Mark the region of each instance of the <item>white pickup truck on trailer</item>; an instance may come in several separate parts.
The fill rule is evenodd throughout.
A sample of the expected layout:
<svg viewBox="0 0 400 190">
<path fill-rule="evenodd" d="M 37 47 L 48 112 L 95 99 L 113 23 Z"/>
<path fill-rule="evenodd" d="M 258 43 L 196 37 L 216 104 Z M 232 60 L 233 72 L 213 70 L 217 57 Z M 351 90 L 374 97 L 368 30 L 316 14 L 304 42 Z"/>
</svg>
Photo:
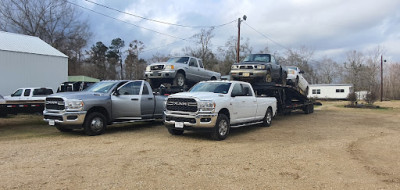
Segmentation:
<svg viewBox="0 0 400 190">
<path fill-rule="evenodd" d="M 168 129 L 169 133 L 173 135 L 182 135 L 185 130 L 191 130 L 206 131 L 211 133 L 211 137 L 216 140 L 222 140 L 227 137 L 231 128 L 259 124 L 267 127 L 271 125 L 272 119 L 277 113 L 277 101 L 275 97 L 256 97 L 252 87 L 249 83 L 240 81 L 207 81 L 198 83 L 188 92 L 177 93 L 169 96 L 166 103 L 165 118 L 165 125 Z"/>
</svg>

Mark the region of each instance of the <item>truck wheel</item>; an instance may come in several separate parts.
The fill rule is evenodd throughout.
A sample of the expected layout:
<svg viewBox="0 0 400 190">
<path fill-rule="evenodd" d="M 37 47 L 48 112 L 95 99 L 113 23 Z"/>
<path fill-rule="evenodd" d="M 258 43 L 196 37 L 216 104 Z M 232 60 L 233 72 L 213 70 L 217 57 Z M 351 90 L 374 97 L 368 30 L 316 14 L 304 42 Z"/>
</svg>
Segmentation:
<svg viewBox="0 0 400 190">
<path fill-rule="evenodd" d="M 265 76 L 264 81 L 265 82 L 269 83 L 272 82 L 272 78 L 271 71 L 268 70 Z"/>
<path fill-rule="evenodd" d="M 72 130 L 73 129 L 66 128 L 62 126 L 56 125 L 56 128 L 61 132 L 71 132 Z"/>
<path fill-rule="evenodd" d="M 211 134 L 212 139 L 217 140 L 223 140 L 228 136 L 230 129 L 230 127 L 229 120 L 227 116 L 223 114 L 219 114 L 217 119 L 216 124 L 212 133 Z"/>
<path fill-rule="evenodd" d="M 92 136 L 98 135 L 102 134 L 105 130 L 107 123 L 106 125 L 106 120 L 104 115 L 100 113 L 96 112 L 93 112 L 88 115 L 84 123 L 84 130 L 87 135 Z"/>
<path fill-rule="evenodd" d="M 286 73 L 282 73 L 281 78 L 282 76 L 281 83 L 282 85 L 286 85 L 287 83 L 287 74 Z"/>
<path fill-rule="evenodd" d="M 264 117 L 262 126 L 264 127 L 268 127 L 270 126 L 272 122 L 272 118 L 273 116 L 271 108 L 268 108 L 266 112 L 265 117 Z"/>
<path fill-rule="evenodd" d="M 183 87 L 185 86 L 186 82 L 185 76 L 181 73 L 177 73 L 174 79 L 173 84 L 174 86 Z"/>
<path fill-rule="evenodd" d="M 303 110 L 305 114 L 307 114 L 311 113 L 311 109 L 313 109 L 313 105 L 307 105 L 303 107 Z"/>
<path fill-rule="evenodd" d="M 294 83 L 295 88 L 298 88 L 299 82 L 299 78 L 297 77 L 295 81 L 295 85 Z"/>
<path fill-rule="evenodd" d="M 172 135 L 182 135 L 184 132 L 184 130 L 170 129 L 168 129 L 168 132 Z"/>
</svg>

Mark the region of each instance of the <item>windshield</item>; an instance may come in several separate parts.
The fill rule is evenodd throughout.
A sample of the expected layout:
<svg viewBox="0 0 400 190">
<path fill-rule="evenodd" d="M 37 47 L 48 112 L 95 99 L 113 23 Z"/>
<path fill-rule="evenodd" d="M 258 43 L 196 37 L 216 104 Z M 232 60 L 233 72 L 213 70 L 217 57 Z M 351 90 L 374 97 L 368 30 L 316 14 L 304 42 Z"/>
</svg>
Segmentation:
<svg viewBox="0 0 400 190">
<path fill-rule="evenodd" d="M 113 81 L 108 81 L 106 82 L 100 82 L 96 83 L 89 87 L 84 90 L 90 92 L 104 93 L 108 93 L 117 82 Z"/>
<path fill-rule="evenodd" d="M 270 62 L 270 55 L 268 54 L 251 54 L 247 56 L 246 56 L 243 61 L 244 62 L 266 62 L 266 63 Z"/>
<path fill-rule="evenodd" d="M 297 70 L 297 67 L 293 66 L 289 66 L 288 69 Z"/>
<path fill-rule="evenodd" d="M 166 62 L 171 63 L 181 63 L 186 64 L 188 62 L 189 58 L 190 57 L 174 57 L 172 58 L 171 58 Z"/>
<path fill-rule="evenodd" d="M 203 82 L 195 85 L 190 91 L 191 92 L 209 92 L 218 93 L 227 94 L 231 85 L 231 83 L 221 82 Z"/>
</svg>

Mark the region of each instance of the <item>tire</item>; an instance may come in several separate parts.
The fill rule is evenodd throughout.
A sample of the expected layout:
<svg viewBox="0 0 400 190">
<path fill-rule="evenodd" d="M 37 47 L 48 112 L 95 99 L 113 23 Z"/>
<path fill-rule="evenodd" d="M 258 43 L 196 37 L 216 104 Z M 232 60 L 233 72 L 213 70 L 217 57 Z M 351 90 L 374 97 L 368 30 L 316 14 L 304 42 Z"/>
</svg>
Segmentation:
<svg viewBox="0 0 400 190">
<path fill-rule="evenodd" d="M 84 130 L 87 135 L 90 136 L 100 135 L 100 134 L 104 133 L 105 129 L 107 124 L 105 116 L 103 114 L 96 112 L 92 112 L 94 113 L 90 113 L 85 120 L 84 125 Z"/>
<path fill-rule="evenodd" d="M 309 114 L 313 112 L 311 112 L 313 108 L 313 105 L 308 105 L 304 107 L 303 110 L 305 114 Z"/>
<path fill-rule="evenodd" d="M 294 84 L 295 88 L 298 88 L 299 82 L 299 78 L 297 77 Z"/>
<path fill-rule="evenodd" d="M 305 96 L 308 96 L 309 91 L 309 87 L 307 86 L 305 93 L 304 91 Z"/>
<path fill-rule="evenodd" d="M 214 77 L 211 77 L 211 80 L 217 80 L 216 77 L 212 76 Z"/>
<path fill-rule="evenodd" d="M 281 84 L 283 85 L 287 85 L 287 75 L 288 74 L 284 73 L 280 76 L 282 77 L 281 80 Z"/>
<path fill-rule="evenodd" d="M 73 129 L 66 128 L 62 126 L 56 125 L 56 128 L 61 132 L 71 132 L 72 130 Z"/>
<path fill-rule="evenodd" d="M 272 78 L 271 71 L 269 70 L 267 70 L 267 72 L 263 81 L 267 83 L 268 83 L 272 82 Z"/>
<path fill-rule="evenodd" d="M 226 139 L 226 138 L 228 135 L 230 130 L 230 126 L 228 117 L 227 116 L 223 114 L 219 114 L 217 119 L 216 124 L 212 133 L 211 134 L 212 139 L 217 140 L 217 141 Z"/>
<path fill-rule="evenodd" d="M 176 86 L 181 87 L 183 88 L 186 84 L 186 80 L 184 74 L 180 73 L 177 73 L 173 81 L 173 85 Z"/>
<path fill-rule="evenodd" d="M 184 130 L 170 129 L 168 129 L 168 132 L 172 135 L 182 135 L 184 132 Z"/>
<path fill-rule="evenodd" d="M 272 121 L 273 114 L 271 108 L 268 108 L 266 112 L 265 117 L 264 117 L 262 126 L 265 127 L 269 127 L 271 125 Z"/>
</svg>

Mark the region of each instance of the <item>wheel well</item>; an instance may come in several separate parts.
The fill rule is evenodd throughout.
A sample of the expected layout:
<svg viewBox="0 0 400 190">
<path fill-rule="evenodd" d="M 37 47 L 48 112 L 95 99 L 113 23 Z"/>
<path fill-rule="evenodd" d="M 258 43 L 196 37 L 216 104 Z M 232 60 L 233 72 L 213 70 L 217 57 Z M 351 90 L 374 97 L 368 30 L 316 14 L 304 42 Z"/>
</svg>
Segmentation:
<svg viewBox="0 0 400 190">
<path fill-rule="evenodd" d="M 89 113 L 97 112 L 103 114 L 106 118 L 107 122 L 106 122 L 107 124 L 110 120 L 109 115 L 107 111 L 104 107 L 93 107 L 87 111 L 87 115 L 91 114 Z"/>
<path fill-rule="evenodd" d="M 216 80 L 217 79 L 214 75 L 213 77 L 212 75 L 211 80 Z"/>
<path fill-rule="evenodd" d="M 230 114 L 228 109 L 224 108 L 220 110 L 219 113 L 219 114 L 223 114 L 227 116 L 229 120 L 230 118 Z"/>
<path fill-rule="evenodd" d="M 178 73 L 182 73 L 186 78 L 185 71 L 181 69 L 176 72 Z"/>
</svg>

